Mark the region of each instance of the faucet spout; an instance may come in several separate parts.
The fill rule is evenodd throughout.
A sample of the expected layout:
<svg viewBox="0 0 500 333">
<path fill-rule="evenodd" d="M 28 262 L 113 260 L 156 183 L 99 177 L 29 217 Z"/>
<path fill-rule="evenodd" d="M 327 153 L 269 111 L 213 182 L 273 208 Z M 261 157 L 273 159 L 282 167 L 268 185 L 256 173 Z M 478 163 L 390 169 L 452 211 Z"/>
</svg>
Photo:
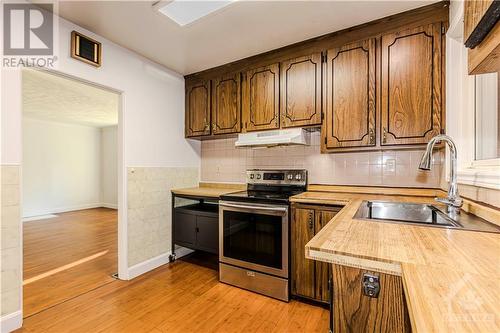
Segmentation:
<svg viewBox="0 0 500 333">
<path fill-rule="evenodd" d="M 436 143 L 445 142 L 448 146 L 450 150 L 450 180 L 447 198 L 442 199 L 437 197 L 436 200 L 447 205 L 448 214 L 454 219 L 459 212 L 463 202 L 458 193 L 457 176 L 457 151 L 456 146 L 452 138 L 446 135 L 437 135 L 430 140 L 422 157 L 419 165 L 419 169 L 424 170 L 430 170 L 432 165 L 432 153 Z"/>
</svg>

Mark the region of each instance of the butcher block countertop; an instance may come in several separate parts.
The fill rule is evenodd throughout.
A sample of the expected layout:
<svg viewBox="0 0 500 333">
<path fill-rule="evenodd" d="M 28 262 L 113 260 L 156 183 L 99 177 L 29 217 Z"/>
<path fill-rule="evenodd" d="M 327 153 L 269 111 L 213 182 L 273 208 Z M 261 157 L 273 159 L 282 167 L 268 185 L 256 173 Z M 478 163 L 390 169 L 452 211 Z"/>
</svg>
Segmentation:
<svg viewBox="0 0 500 333">
<path fill-rule="evenodd" d="M 222 195 L 243 190 L 247 187 L 243 184 L 236 184 L 214 183 L 201 183 L 196 187 L 176 189 L 172 189 L 172 193 L 176 195 L 183 196 L 198 197 L 218 199 Z"/>
<path fill-rule="evenodd" d="M 500 332 L 500 326 L 500 288 L 497 282 L 500 275 L 500 234 L 411 225 L 407 224 L 368 221 L 353 218 L 363 200 L 377 200 L 436 204 L 434 196 L 446 196 L 445 191 L 429 189 L 406 189 L 333 186 L 310 186 L 309 191 L 290 198 L 292 202 L 310 204 L 341 205 L 345 207 L 306 245 L 306 258 L 402 276 L 413 332 Z M 500 211 L 466 200 L 464 204 L 464 209 L 496 224 L 500 223 Z"/>
</svg>

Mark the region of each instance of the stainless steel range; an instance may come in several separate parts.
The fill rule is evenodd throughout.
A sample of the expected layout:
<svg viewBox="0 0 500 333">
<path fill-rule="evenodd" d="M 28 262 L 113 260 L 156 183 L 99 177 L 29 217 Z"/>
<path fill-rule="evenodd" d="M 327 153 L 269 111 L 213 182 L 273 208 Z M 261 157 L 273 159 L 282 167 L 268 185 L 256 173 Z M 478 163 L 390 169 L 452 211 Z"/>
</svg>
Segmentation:
<svg viewBox="0 0 500 333">
<path fill-rule="evenodd" d="M 307 170 L 247 170 L 247 190 L 221 196 L 219 204 L 219 243 L 220 281 L 286 301 L 289 301 L 289 197 L 307 190 Z"/>
</svg>

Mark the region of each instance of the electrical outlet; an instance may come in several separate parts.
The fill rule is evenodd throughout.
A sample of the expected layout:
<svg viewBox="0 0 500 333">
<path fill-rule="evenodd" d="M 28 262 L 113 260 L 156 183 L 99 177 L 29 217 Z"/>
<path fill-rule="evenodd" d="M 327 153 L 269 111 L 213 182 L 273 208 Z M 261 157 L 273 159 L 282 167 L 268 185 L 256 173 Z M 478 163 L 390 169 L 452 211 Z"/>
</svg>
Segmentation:
<svg viewBox="0 0 500 333">
<path fill-rule="evenodd" d="M 367 273 L 364 273 L 363 276 L 362 283 L 363 291 L 364 295 L 373 298 L 377 298 L 379 294 L 380 290 L 380 284 L 379 277 L 375 275 Z"/>
<path fill-rule="evenodd" d="M 391 173 L 395 172 L 396 164 L 396 160 L 394 159 L 387 159 L 385 163 L 385 172 L 389 172 Z"/>
</svg>

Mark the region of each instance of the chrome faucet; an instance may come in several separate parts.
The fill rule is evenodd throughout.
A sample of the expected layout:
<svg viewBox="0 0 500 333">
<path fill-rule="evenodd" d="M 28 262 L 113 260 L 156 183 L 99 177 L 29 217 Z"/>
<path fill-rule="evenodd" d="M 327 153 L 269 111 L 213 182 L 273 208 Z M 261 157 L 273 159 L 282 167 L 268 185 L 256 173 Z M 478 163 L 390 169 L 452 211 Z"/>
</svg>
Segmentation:
<svg viewBox="0 0 500 333">
<path fill-rule="evenodd" d="M 446 142 L 450 150 L 450 180 L 447 198 L 435 198 L 436 201 L 446 204 L 448 215 L 454 220 L 460 212 L 463 202 L 458 193 L 457 176 L 457 151 L 456 146 L 452 138 L 446 135 L 437 135 L 430 140 L 422 157 L 419 165 L 419 169 L 424 170 L 431 170 L 432 154 L 435 143 Z"/>
</svg>

